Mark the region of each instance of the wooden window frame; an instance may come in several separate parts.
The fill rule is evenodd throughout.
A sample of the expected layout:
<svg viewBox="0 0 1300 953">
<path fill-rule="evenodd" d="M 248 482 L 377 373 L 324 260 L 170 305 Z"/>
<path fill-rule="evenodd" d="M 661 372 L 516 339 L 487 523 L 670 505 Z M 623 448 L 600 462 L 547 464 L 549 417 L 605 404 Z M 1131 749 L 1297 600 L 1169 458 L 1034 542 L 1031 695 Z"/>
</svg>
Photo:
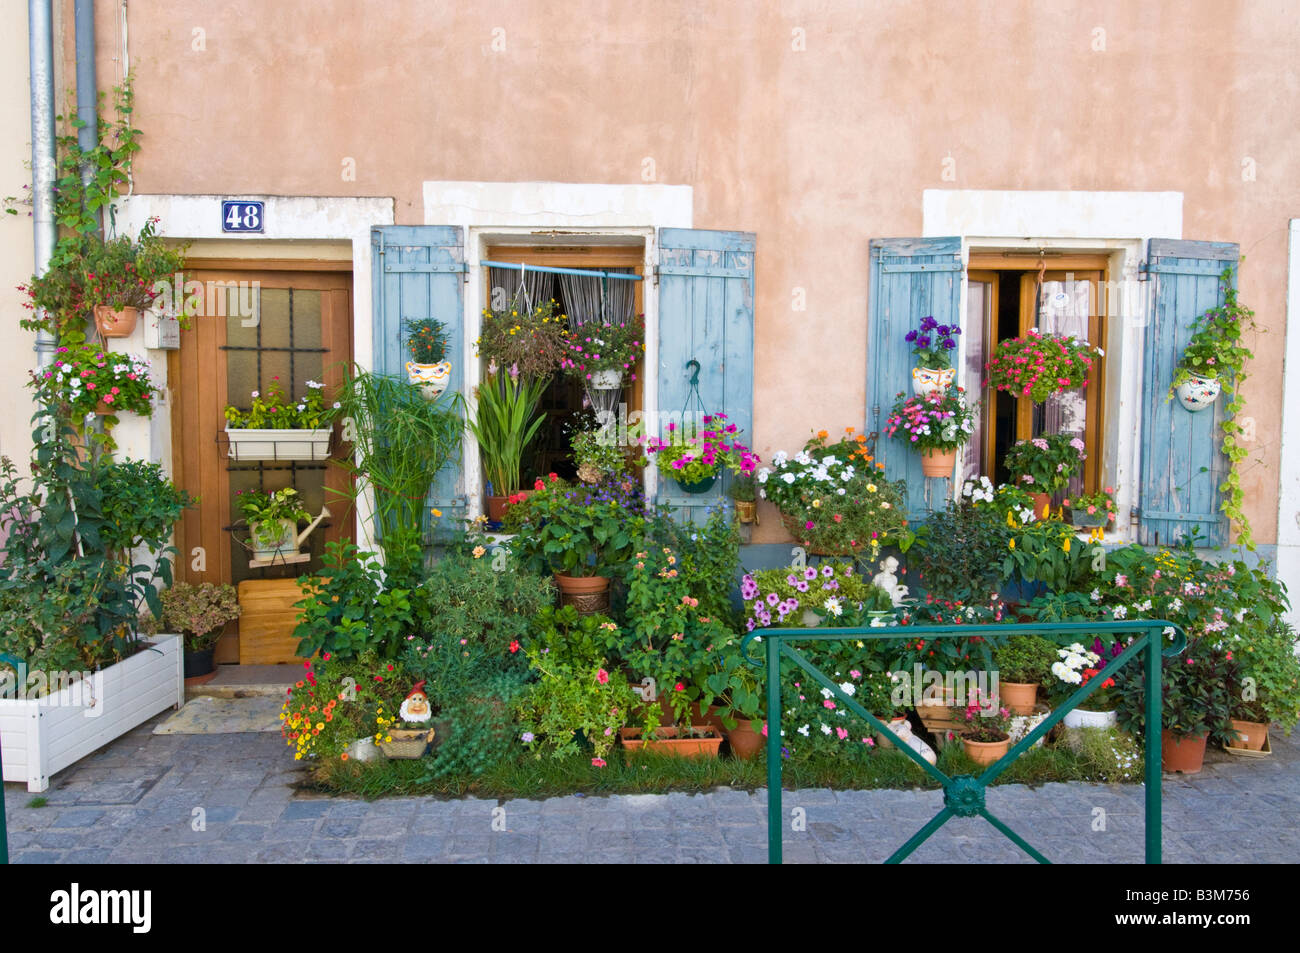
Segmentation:
<svg viewBox="0 0 1300 953">
<path fill-rule="evenodd" d="M 985 355 L 990 354 L 995 343 L 998 308 L 998 280 L 1004 272 L 1021 272 L 1020 333 L 1033 326 L 1035 303 L 1032 299 L 1038 269 L 1043 264 L 1048 265 L 1043 280 L 1061 280 L 1067 276 L 1092 282 L 1094 313 L 1089 316 L 1089 341 L 1104 349 L 1108 331 L 1106 311 L 1111 264 L 1109 254 L 1062 254 L 1041 258 L 1036 255 L 971 252 L 966 270 L 966 280 L 991 283 L 989 316 L 984 328 Z M 1088 387 L 1088 404 L 1084 439 L 1091 452 L 1083 470 L 1085 493 L 1096 493 L 1104 486 L 1105 387 L 1106 357 L 1094 356 L 1094 367 Z M 984 431 L 981 471 L 989 473 L 995 450 L 992 404 L 988 391 L 980 385 Z M 1021 400 L 1017 409 L 1017 439 L 1029 435 L 1032 429 L 1033 404 Z"/>
</svg>

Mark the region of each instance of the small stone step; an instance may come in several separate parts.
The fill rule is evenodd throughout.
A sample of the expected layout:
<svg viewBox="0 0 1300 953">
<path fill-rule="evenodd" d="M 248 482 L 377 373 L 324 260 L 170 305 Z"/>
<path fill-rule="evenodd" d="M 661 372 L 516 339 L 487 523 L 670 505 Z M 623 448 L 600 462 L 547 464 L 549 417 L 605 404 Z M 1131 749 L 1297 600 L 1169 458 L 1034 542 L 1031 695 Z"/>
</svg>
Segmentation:
<svg viewBox="0 0 1300 953">
<path fill-rule="evenodd" d="M 218 666 L 217 676 L 205 684 L 186 686 L 186 697 L 205 696 L 223 698 L 236 698 L 258 696 L 284 696 L 289 688 L 300 679 L 304 670 L 300 664 L 270 665 L 247 665 L 230 664 Z"/>
</svg>

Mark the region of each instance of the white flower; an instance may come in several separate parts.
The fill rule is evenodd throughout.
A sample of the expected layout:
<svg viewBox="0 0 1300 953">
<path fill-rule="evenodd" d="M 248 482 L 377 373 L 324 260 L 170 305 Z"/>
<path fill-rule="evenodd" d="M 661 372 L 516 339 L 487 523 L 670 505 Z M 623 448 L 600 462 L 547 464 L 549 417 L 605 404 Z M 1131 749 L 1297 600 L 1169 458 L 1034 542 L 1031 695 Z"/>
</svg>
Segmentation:
<svg viewBox="0 0 1300 953">
<path fill-rule="evenodd" d="M 808 738 L 810 731 L 810 726 L 806 724 L 798 729 L 797 730 L 798 733 Z"/>
<path fill-rule="evenodd" d="M 835 597 L 829 597 L 823 605 L 824 609 L 833 616 L 838 617 L 842 614 L 842 606 L 839 599 Z M 847 693 L 852 695 L 852 692 Z"/>
<path fill-rule="evenodd" d="M 829 467 L 834 465 L 838 462 L 833 455 L 827 455 L 822 459 L 821 464 L 822 467 Z"/>
<path fill-rule="evenodd" d="M 788 454 L 784 451 L 777 451 L 773 457 L 773 464 L 778 468 L 784 466 L 788 459 Z"/>
<path fill-rule="evenodd" d="M 757 482 L 760 484 L 766 484 L 769 474 L 769 470 L 767 468 L 763 468 L 757 475 Z"/>
<path fill-rule="evenodd" d="M 836 490 L 837 495 L 842 495 L 840 496 L 846 495 L 846 490 L 842 487 Z"/>
<path fill-rule="evenodd" d="M 831 690 L 826 688 L 822 688 L 821 693 L 823 698 L 829 700 L 832 694 Z"/>
<path fill-rule="evenodd" d="M 821 732 L 825 735 L 830 735 L 832 730 L 830 726 L 824 723 L 819 723 L 820 728 Z"/>
<path fill-rule="evenodd" d="M 796 479 L 795 473 L 787 472 L 782 475 L 782 479 L 789 485 L 793 484 Z"/>
<path fill-rule="evenodd" d="M 1118 620 L 1125 619 L 1127 615 L 1127 608 L 1124 606 L 1117 606 L 1112 610 L 1114 619 Z"/>
<path fill-rule="evenodd" d="M 806 466 L 812 463 L 812 457 L 805 451 L 800 451 L 794 458 L 796 463 Z"/>
<path fill-rule="evenodd" d="M 1094 588 L 1090 594 L 1091 601 L 1096 602 L 1100 602 L 1102 598 L 1098 588 Z"/>
<path fill-rule="evenodd" d="M 851 697 L 856 693 L 856 687 L 850 682 L 843 682 L 839 687 L 844 694 Z"/>
<path fill-rule="evenodd" d="M 306 386 L 313 389 L 321 389 L 325 386 L 323 383 L 310 380 L 305 381 Z"/>
</svg>

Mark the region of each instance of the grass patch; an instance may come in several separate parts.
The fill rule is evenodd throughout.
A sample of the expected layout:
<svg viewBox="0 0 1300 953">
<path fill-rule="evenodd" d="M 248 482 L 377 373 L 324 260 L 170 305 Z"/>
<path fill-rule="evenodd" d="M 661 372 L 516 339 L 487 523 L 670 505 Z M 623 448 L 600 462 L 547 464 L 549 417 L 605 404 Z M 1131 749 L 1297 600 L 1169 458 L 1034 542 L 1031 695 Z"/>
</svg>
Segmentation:
<svg viewBox="0 0 1300 953">
<path fill-rule="evenodd" d="M 478 777 L 433 778 L 429 759 L 320 764 L 303 788 L 370 799 L 388 796 L 476 797 L 505 799 L 554 797 L 581 793 L 593 796 L 643 793 L 704 792 L 721 787 L 758 791 L 766 786 L 766 765 L 763 755 L 749 762 L 730 758 L 684 759 L 647 752 L 631 754 L 616 749 L 605 768 L 594 768 L 586 756 L 563 759 L 522 757 L 500 763 Z M 782 779 L 786 788 L 881 789 L 939 788 L 938 783 L 898 751 L 880 750 L 863 761 L 827 759 L 785 762 Z M 1043 784 L 1053 781 L 1100 781 L 1095 760 L 1063 745 L 1032 749 L 1020 757 L 995 783 Z M 983 770 L 966 756 L 959 743 L 940 749 L 938 767 L 948 775 L 966 774 L 979 775 Z"/>
<path fill-rule="evenodd" d="M 48 803 L 48 799 L 43 796 L 35 796 L 30 799 L 26 806 L 33 809 L 46 807 Z"/>
</svg>

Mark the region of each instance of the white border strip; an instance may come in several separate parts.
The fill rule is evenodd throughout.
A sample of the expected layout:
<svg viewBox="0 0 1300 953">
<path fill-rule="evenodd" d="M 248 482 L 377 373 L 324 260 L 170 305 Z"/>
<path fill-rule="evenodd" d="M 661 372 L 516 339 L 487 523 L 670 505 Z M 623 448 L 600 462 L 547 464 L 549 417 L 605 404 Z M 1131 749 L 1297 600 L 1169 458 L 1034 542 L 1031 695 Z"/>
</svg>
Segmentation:
<svg viewBox="0 0 1300 953">
<path fill-rule="evenodd" d="M 1286 584 L 1291 594 L 1292 608 L 1285 618 L 1293 625 L 1300 626 L 1300 435 L 1295 431 L 1300 424 L 1300 335 L 1293 332 L 1300 320 L 1300 219 L 1291 219 L 1289 225 L 1287 313 L 1284 359 L 1279 485 L 1276 576 L 1278 580 Z"/>
</svg>

